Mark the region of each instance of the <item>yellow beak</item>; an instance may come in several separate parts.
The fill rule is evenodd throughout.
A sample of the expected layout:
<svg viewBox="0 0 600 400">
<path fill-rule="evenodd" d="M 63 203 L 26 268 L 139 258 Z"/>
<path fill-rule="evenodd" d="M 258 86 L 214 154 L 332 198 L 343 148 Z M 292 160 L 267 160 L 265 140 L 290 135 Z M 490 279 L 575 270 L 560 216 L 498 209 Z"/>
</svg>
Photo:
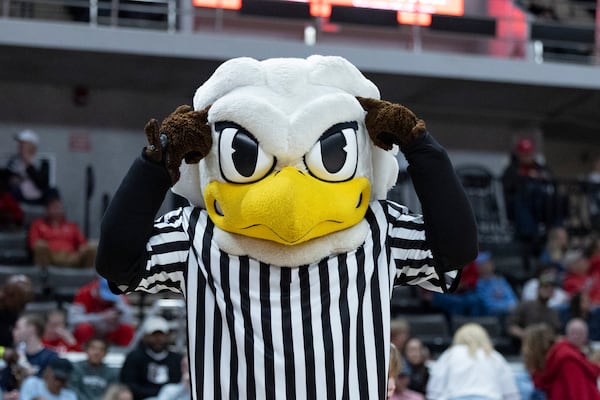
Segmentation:
<svg viewBox="0 0 600 400">
<path fill-rule="evenodd" d="M 353 226 L 364 218 L 370 197 L 370 184 L 367 178 L 362 177 L 343 182 L 323 182 L 293 167 L 285 167 L 280 171 L 276 171 L 260 181 L 249 184 L 238 184 L 213 181 L 207 185 L 204 192 L 205 202 L 211 220 L 221 229 L 246 236 L 268 240 L 288 245 L 294 245 Z"/>
</svg>

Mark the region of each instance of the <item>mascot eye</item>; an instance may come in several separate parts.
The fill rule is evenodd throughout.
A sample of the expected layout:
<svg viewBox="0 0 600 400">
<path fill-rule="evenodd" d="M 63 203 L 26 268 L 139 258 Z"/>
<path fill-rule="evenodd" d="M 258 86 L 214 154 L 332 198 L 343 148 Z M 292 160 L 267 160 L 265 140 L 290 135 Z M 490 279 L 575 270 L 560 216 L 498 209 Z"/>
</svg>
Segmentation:
<svg viewBox="0 0 600 400">
<path fill-rule="evenodd" d="M 262 150 L 257 141 L 252 135 L 239 126 L 229 123 L 216 124 L 216 130 L 220 131 L 219 140 L 219 162 L 222 175 L 227 181 L 235 183 L 249 183 L 257 181 L 266 176 L 273 168 L 275 164 L 275 158 Z"/>
<path fill-rule="evenodd" d="M 356 171 L 358 156 L 358 149 L 356 133 L 357 129 L 357 122 L 348 122 L 334 125 L 323 134 L 320 139 L 305 156 L 305 164 L 312 175 L 321 180 L 332 182 L 339 182 L 348 180 L 352 178 Z"/>
</svg>

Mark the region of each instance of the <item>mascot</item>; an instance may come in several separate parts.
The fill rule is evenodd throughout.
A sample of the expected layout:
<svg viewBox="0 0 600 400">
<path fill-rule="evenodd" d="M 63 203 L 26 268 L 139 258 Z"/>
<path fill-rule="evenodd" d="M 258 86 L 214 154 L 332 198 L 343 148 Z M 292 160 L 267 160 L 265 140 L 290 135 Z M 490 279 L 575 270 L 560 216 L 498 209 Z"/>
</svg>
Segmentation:
<svg viewBox="0 0 600 400">
<path fill-rule="evenodd" d="M 429 290 L 448 292 L 457 284 L 459 270 L 477 256 L 476 226 L 472 210 L 444 149 L 427 133 L 424 122 L 403 106 L 379 100 L 378 88 L 345 59 L 331 56 L 312 56 L 305 59 L 285 58 L 260 61 L 241 57 L 224 62 L 195 93 L 193 107 L 181 106 L 159 124 L 153 119 L 144 128 L 149 143 L 134 162 L 114 196 L 102 222 L 97 269 L 115 292 L 143 291 L 153 293 L 168 290 L 182 293 L 186 302 L 192 392 L 195 399 L 385 399 L 390 340 L 390 299 L 394 285 L 418 285 Z M 399 167 L 394 153 L 399 149 L 404 154 L 424 215 L 411 214 L 405 207 L 385 199 L 396 179 Z M 169 189 L 189 200 L 190 205 L 154 219 Z"/>
</svg>

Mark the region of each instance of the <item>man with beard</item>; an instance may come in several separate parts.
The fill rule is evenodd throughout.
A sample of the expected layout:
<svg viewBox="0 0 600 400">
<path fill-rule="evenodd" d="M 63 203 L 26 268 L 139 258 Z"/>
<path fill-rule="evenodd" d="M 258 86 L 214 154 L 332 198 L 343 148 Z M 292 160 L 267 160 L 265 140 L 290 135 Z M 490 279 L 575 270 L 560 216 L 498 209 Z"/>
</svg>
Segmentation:
<svg viewBox="0 0 600 400">
<path fill-rule="evenodd" d="M 121 382 L 127 385 L 133 393 L 135 400 L 145 399 L 157 395 L 161 387 L 169 383 L 178 383 L 182 377 L 181 362 L 182 355 L 169 350 L 169 324 L 163 317 L 150 317 L 143 326 L 144 336 L 138 347 L 133 350 L 127 355 L 122 367 L 120 377 Z"/>
</svg>

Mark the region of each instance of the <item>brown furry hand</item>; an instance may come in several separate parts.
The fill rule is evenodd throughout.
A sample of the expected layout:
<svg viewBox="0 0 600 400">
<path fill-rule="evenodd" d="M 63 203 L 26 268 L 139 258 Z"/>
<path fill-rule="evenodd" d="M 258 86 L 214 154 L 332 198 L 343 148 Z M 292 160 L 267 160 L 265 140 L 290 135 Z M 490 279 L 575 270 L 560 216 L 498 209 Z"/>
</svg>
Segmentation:
<svg viewBox="0 0 600 400">
<path fill-rule="evenodd" d="M 424 121 L 417 118 L 413 112 L 402 105 L 386 101 L 370 98 L 356 97 L 367 114 L 365 118 L 365 123 L 370 137 L 377 146 L 385 150 L 391 150 L 394 144 L 405 146 L 424 133 L 426 129 Z"/>
<path fill-rule="evenodd" d="M 155 162 L 162 162 L 163 156 L 162 147 L 160 143 L 159 125 L 157 119 L 150 119 L 147 123 L 144 129 L 147 138 L 148 144 L 144 151 L 146 157 Z"/>
<path fill-rule="evenodd" d="M 162 121 L 159 130 L 158 122 L 152 118 L 146 125 L 145 130 L 149 145 L 145 149 L 146 156 L 154 162 L 163 162 L 169 173 L 173 184 L 177 182 L 180 176 L 179 167 L 183 159 L 188 163 L 198 163 L 209 151 L 212 145 L 211 130 L 207 123 L 208 107 L 199 111 L 194 111 L 189 105 L 182 105 Z"/>
</svg>

